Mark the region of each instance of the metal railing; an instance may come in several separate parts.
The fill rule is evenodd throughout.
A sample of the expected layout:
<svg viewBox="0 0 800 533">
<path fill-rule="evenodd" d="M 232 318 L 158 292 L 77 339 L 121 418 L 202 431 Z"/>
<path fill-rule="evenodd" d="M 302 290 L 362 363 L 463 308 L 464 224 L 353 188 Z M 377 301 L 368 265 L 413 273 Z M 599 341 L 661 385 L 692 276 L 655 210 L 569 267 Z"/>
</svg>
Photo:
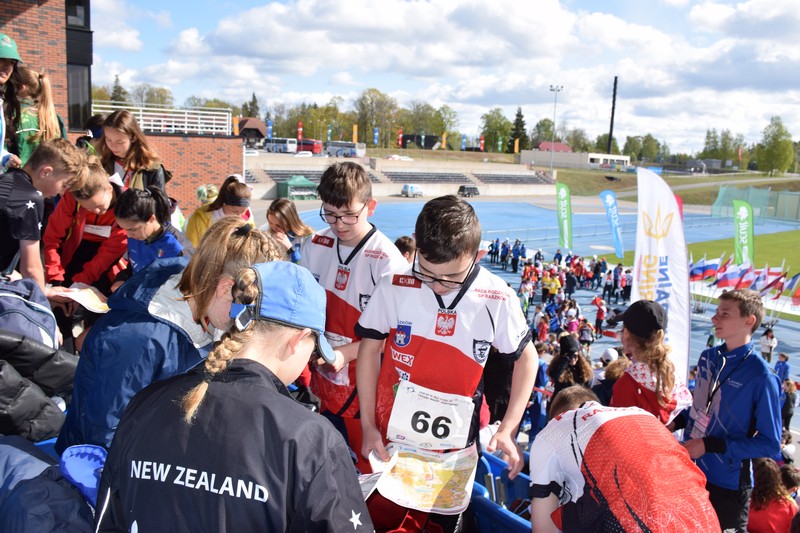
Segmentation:
<svg viewBox="0 0 800 533">
<path fill-rule="evenodd" d="M 230 109 L 220 109 L 189 107 L 179 108 L 152 104 L 145 107 L 126 103 L 107 101 L 94 101 L 92 107 L 92 114 L 102 113 L 108 114 L 121 109 L 126 109 L 134 115 L 140 127 L 144 132 L 197 134 L 206 135 L 232 135 L 232 114 Z"/>
</svg>

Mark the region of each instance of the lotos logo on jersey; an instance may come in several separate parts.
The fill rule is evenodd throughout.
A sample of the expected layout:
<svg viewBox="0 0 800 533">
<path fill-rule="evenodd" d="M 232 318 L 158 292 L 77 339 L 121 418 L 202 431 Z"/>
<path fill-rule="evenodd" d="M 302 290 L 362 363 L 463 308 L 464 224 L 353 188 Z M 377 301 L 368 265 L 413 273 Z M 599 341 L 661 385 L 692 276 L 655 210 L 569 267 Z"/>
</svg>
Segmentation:
<svg viewBox="0 0 800 533">
<path fill-rule="evenodd" d="M 480 364 L 484 364 L 487 360 L 491 345 L 490 341 L 480 340 L 473 340 L 473 356 L 476 361 Z"/>
<path fill-rule="evenodd" d="M 456 313 L 454 310 L 440 309 L 437 315 L 435 327 L 435 334 L 441 336 L 453 336 L 456 324 Z"/>
<path fill-rule="evenodd" d="M 408 287 L 415 288 L 421 288 L 422 284 L 420 280 L 413 276 L 409 276 L 405 275 L 396 274 L 393 275 L 392 284 L 398 286 Z"/>
<path fill-rule="evenodd" d="M 159 257 L 160 258 L 164 256 L 164 250 L 162 249 L 158 249 L 157 253 L 157 257 Z"/>
<path fill-rule="evenodd" d="M 411 322 L 398 322 L 396 329 L 394 340 L 394 344 L 399 347 L 404 347 L 408 345 L 411 339 Z"/>
<path fill-rule="evenodd" d="M 364 311 L 370 299 L 371 295 L 369 294 L 359 294 L 359 307 L 362 313 Z"/>
<path fill-rule="evenodd" d="M 409 354 L 406 354 L 399 352 L 390 346 L 392 359 L 400 363 L 410 367 L 413 366 L 414 356 Z"/>
<path fill-rule="evenodd" d="M 314 235 L 312 239 L 312 243 L 317 244 L 331 248 L 333 247 L 334 241 L 332 238 L 324 236 L 318 235 Z"/>
<path fill-rule="evenodd" d="M 350 274 L 350 270 L 347 266 L 341 265 L 338 268 L 335 280 L 334 287 L 337 290 L 342 291 L 346 289 L 348 282 Z"/>
</svg>

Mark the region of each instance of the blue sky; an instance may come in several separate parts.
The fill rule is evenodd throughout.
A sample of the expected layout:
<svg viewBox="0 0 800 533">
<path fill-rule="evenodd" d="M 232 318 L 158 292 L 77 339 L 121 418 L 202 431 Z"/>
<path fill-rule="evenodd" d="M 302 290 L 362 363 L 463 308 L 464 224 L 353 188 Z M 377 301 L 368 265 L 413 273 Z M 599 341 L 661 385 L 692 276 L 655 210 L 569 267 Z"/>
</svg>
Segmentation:
<svg viewBox="0 0 800 533">
<path fill-rule="evenodd" d="M 564 85 L 558 97 L 557 123 L 584 129 L 591 139 L 608 131 L 613 77 L 620 76 L 614 134 L 622 146 L 627 135 L 652 134 L 669 145 L 672 153 L 700 151 L 708 128 L 743 134 L 747 142 L 757 142 L 772 116 L 778 115 L 796 139 L 800 130 L 800 13 L 795 0 L 706 1 L 674 0 L 496 0 L 492 1 L 442 0 L 352 0 L 218 1 L 92 0 L 94 47 L 93 83 L 111 84 L 116 73 L 127 88 L 142 82 L 170 88 L 178 104 L 191 95 L 243 103 L 254 91 L 263 107 L 279 102 L 290 106 L 303 102 L 327 103 L 334 96 L 342 97 L 347 108 L 363 89 L 374 87 L 396 98 L 401 106 L 418 99 L 438 107 L 444 103 L 459 112 L 459 130 L 474 136 L 480 128 L 480 115 L 499 105 L 510 120 L 521 105 L 529 129 L 541 118 L 553 118 L 552 84 Z"/>
</svg>

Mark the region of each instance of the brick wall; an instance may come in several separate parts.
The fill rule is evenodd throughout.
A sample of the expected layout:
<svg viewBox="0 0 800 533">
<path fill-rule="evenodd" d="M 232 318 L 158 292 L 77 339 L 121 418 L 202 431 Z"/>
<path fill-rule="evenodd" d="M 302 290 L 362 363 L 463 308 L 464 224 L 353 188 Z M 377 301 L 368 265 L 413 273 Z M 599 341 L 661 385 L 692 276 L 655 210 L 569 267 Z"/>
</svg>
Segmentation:
<svg viewBox="0 0 800 533">
<path fill-rule="evenodd" d="M 173 173 L 173 178 L 167 185 L 167 191 L 170 196 L 178 200 L 182 211 L 188 217 L 199 204 L 196 197 L 196 188 L 202 185 L 213 184 L 219 187 L 228 175 L 242 172 L 242 141 L 240 137 L 161 134 L 147 133 L 148 142 L 152 144 L 161 156 L 165 168 Z"/>
<path fill-rule="evenodd" d="M 0 33 L 6 33 L 16 41 L 21 58 L 26 65 L 36 69 L 45 68 L 50 78 L 54 93 L 54 99 L 57 111 L 66 121 L 67 113 L 66 23 L 66 13 L 65 0 L 2 0 L 0 4 Z"/>
</svg>

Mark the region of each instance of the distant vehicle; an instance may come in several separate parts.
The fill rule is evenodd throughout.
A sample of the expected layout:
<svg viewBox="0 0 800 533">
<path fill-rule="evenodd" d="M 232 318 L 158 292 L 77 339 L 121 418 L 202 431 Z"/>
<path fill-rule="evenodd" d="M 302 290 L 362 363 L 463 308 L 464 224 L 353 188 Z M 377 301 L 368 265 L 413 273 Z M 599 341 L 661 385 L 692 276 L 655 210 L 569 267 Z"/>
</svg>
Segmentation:
<svg viewBox="0 0 800 533">
<path fill-rule="evenodd" d="M 273 138 L 264 140 L 264 149 L 266 152 L 277 153 L 296 153 L 298 149 L 297 147 L 298 140 L 291 138 Z"/>
<path fill-rule="evenodd" d="M 258 156 L 259 154 L 258 150 L 254 149 L 245 149 L 244 155 L 247 156 Z"/>
<path fill-rule="evenodd" d="M 311 151 L 299 151 L 293 156 L 296 157 L 312 157 L 313 155 Z"/>
<path fill-rule="evenodd" d="M 322 141 L 313 139 L 302 139 L 297 141 L 297 151 L 308 151 L 315 155 L 322 153 L 323 147 Z"/>
<path fill-rule="evenodd" d="M 413 198 L 416 197 L 423 197 L 423 191 L 420 185 L 414 184 L 404 184 L 401 190 L 401 196 Z"/>
<path fill-rule="evenodd" d="M 473 185 L 460 185 L 458 191 L 458 195 L 464 197 L 468 197 L 479 196 L 480 194 L 478 187 Z"/>
<path fill-rule="evenodd" d="M 356 143 L 344 141 L 327 141 L 325 144 L 325 153 L 332 157 L 364 157 L 366 154 L 366 147 L 365 143 Z"/>
<path fill-rule="evenodd" d="M 413 158 L 403 155 L 393 154 L 389 156 L 388 155 L 386 159 L 390 160 L 401 161 L 413 161 Z"/>
</svg>

